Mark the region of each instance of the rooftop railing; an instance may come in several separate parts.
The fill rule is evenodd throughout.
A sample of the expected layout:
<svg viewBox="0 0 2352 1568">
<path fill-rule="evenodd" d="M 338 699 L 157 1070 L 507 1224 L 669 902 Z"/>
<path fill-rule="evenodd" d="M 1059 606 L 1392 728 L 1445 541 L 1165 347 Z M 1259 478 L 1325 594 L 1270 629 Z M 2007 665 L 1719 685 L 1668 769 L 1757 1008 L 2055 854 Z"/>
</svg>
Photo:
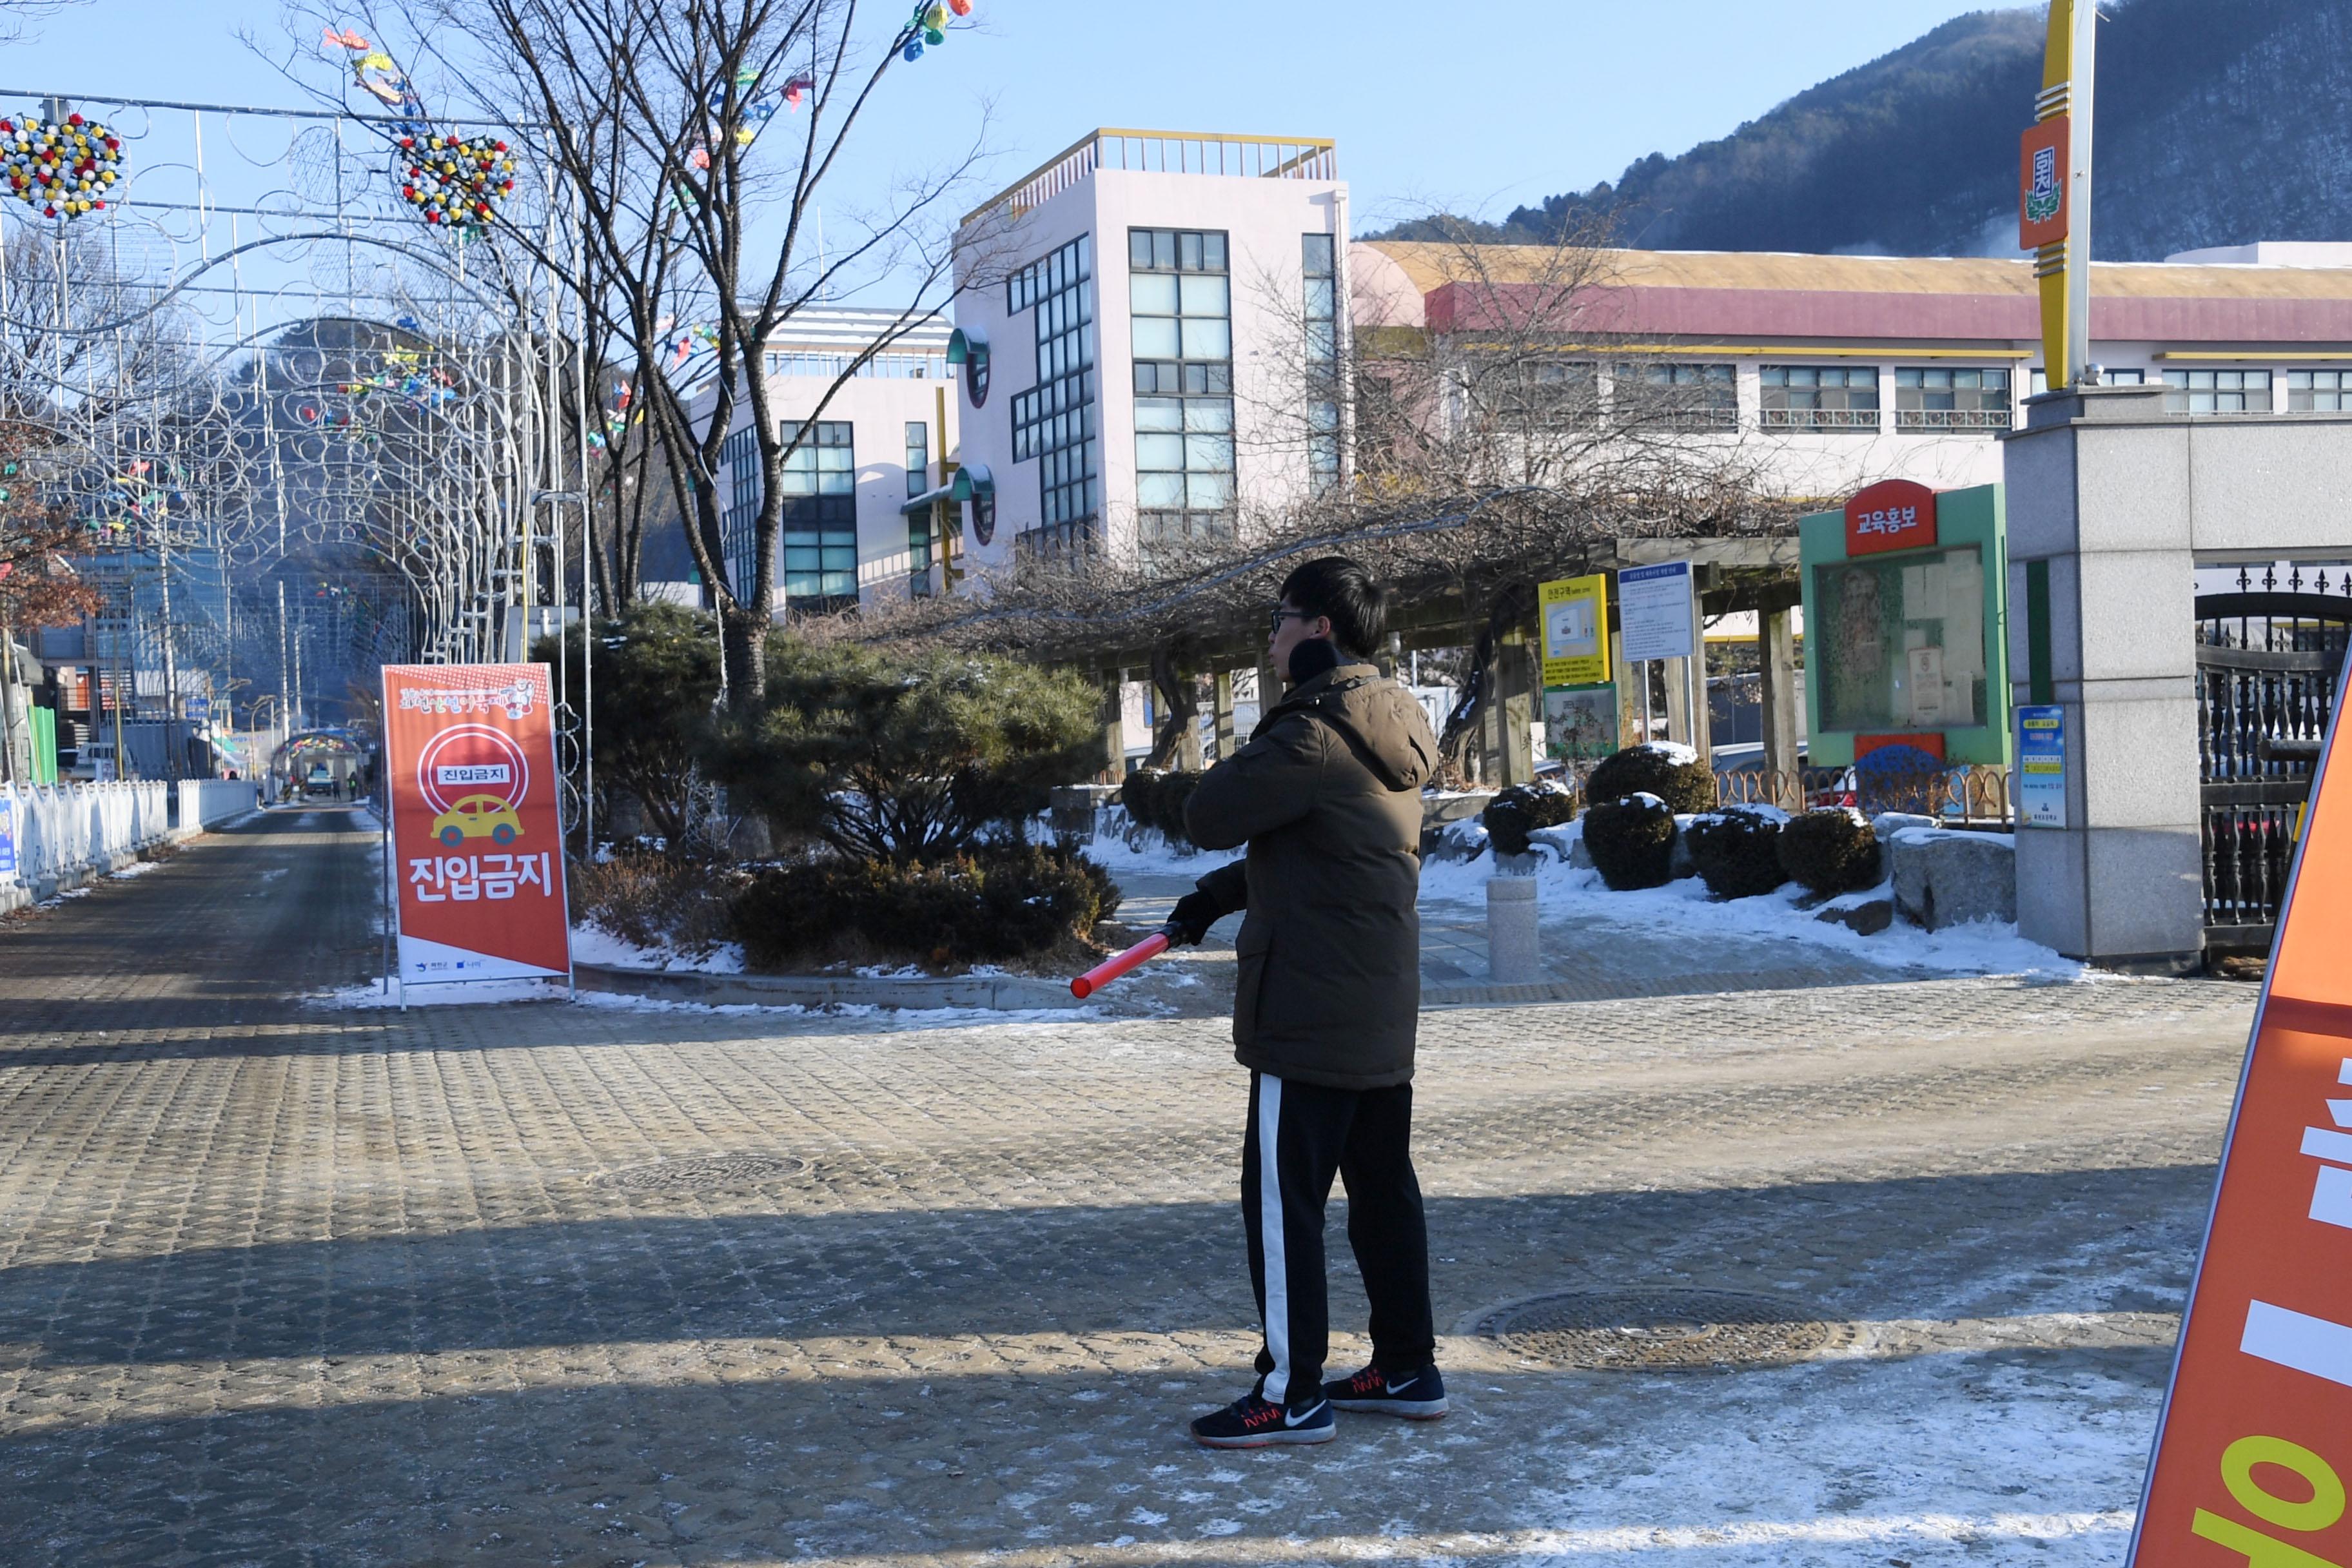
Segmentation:
<svg viewBox="0 0 2352 1568">
<path fill-rule="evenodd" d="M 1015 219 L 1100 169 L 1316 181 L 1336 180 L 1336 142 L 1329 139 L 1260 137 L 1108 128 L 1099 128 L 969 214 L 962 220 L 965 226 L 996 213 Z"/>
</svg>

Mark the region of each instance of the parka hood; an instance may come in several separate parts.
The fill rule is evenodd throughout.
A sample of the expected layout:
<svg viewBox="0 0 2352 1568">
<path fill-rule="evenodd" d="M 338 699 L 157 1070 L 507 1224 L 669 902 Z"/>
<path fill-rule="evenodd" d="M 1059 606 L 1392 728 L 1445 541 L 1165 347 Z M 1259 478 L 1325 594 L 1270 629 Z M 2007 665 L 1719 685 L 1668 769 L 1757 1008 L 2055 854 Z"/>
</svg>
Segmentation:
<svg viewBox="0 0 2352 1568">
<path fill-rule="evenodd" d="M 1292 711 L 1310 712 L 1344 737 L 1365 765 L 1391 791 L 1418 790 L 1435 775 L 1438 746 L 1420 703 L 1404 689 L 1369 663 L 1345 663 L 1296 688 L 1267 718 Z"/>
</svg>

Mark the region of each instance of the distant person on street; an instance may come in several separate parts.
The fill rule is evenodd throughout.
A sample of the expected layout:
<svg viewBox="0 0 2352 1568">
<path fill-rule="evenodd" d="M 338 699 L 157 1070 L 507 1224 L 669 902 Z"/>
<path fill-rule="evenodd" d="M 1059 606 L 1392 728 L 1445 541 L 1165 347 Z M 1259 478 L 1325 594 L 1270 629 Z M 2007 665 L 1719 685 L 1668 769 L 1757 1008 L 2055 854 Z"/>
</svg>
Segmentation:
<svg viewBox="0 0 2352 1568">
<path fill-rule="evenodd" d="M 1369 662 L 1385 622 L 1381 591 L 1361 564 L 1337 555 L 1310 561 L 1289 574 L 1274 612 L 1268 664 L 1288 677 L 1288 694 L 1267 709 L 1248 743 L 1206 773 L 1185 810 L 1189 836 L 1204 849 L 1247 846 L 1246 858 L 1205 876 L 1174 908 L 1176 940 L 1197 943 L 1219 917 L 1246 910 L 1236 942 L 1235 1057 L 1253 1072 L 1242 1171 L 1242 1204 L 1251 1273 L 1265 1331 L 1255 1388 L 1233 1405 L 1191 1423 L 1195 1440 L 1216 1448 L 1329 1441 L 1336 1434 L 1333 1407 L 1430 1420 L 1448 1410 L 1435 1363 L 1425 1220 L 1408 1147 L 1419 994 L 1417 900 L 1423 786 L 1434 773 L 1439 747 L 1415 699 Z M 1337 1173 L 1349 1196 L 1349 1237 L 1370 1305 L 1371 1364 L 1342 1382 L 1322 1382 L 1328 1342 L 1323 1209 Z"/>
</svg>

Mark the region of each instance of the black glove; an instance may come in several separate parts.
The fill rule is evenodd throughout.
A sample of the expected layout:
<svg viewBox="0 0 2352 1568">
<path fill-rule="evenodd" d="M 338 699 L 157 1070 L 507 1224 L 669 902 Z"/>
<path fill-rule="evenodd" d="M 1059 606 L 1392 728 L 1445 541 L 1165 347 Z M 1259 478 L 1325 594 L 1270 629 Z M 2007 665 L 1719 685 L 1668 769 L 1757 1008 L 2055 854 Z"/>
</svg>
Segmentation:
<svg viewBox="0 0 2352 1568">
<path fill-rule="evenodd" d="M 1228 912 L 1213 896 L 1205 890 L 1196 889 L 1178 900 L 1166 925 L 1172 946 L 1199 945 L 1214 921 Z"/>
</svg>

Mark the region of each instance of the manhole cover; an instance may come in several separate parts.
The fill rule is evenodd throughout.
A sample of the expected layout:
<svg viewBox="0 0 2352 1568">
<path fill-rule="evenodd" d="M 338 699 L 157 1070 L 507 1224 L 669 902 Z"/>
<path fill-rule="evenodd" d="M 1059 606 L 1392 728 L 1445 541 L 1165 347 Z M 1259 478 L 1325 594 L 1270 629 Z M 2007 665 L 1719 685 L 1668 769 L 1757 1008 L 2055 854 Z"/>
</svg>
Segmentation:
<svg viewBox="0 0 2352 1568">
<path fill-rule="evenodd" d="M 626 1191 L 711 1190 L 758 1184 L 798 1175 L 807 1170 L 806 1161 L 793 1157 L 743 1153 L 735 1153 L 658 1161 L 607 1172 L 594 1178 L 593 1185 Z"/>
<path fill-rule="evenodd" d="M 1800 1304 L 1761 1295 L 1714 1290 L 1648 1289 L 1572 1292 L 1547 1296 L 1498 1310 L 1481 1321 L 1478 1331 L 1522 1357 L 1563 1366 L 1622 1371 L 1708 1371 L 1788 1365 L 1853 1342 L 1855 1334 L 1850 1324 L 1821 1321 Z"/>
</svg>

